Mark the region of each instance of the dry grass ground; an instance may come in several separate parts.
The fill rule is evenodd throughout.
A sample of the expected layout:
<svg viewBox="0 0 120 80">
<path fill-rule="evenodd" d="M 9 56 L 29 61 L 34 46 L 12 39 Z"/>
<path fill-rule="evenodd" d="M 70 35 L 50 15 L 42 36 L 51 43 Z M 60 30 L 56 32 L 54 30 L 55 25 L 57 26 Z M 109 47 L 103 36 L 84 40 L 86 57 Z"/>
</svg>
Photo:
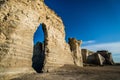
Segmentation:
<svg viewBox="0 0 120 80">
<path fill-rule="evenodd" d="M 119 65 L 113 66 L 101 66 L 103 67 L 97 66 L 93 66 L 91 67 L 89 66 L 81 68 L 82 67 L 77 67 L 68 65 L 63 67 L 62 67 L 59 69 L 53 72 L 44 73 L 38 74 L 40 73 L 27 74 L 23 75 L 20 77 L 12 79 L 10 80 L 120 80 L 120 67 Z"/>
</svg>

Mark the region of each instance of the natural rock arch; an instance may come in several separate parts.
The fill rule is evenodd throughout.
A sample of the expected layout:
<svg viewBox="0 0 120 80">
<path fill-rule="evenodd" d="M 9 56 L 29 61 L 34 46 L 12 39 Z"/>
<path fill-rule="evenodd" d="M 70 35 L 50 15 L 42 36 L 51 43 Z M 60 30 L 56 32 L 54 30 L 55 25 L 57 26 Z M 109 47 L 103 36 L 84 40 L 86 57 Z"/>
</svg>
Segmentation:
<svg viewBox="0 0 120 80">
<path fill-rule="evenodd" d="M 32 66 L 34 70 L 38 73 L 41 73 L 44 66 L 45 56 L 45 48 L 46 44 L 45 46 L 46 42 L 46 35 L 47 37 L 46 25 L 44 24 L 40 24 L 35 33 L 34 34 L 34 38 L 33 36 L 34 40 L 33 38 L 34 45 L 33 50 L 32 62 Z M 40 33 L 44 35 L 39 35 Z M 36 38 L 41 38 L 39 39 L 34 39 Z M 44 41 L 39 40 L 41 39 Z M 41 29 L 43 30 L 40 30 Z"/>
<path fill-rule="evenodd" d="M 1 54 L 0 61 L 0 68 L 3 68 L 3 71 L 6 71 L 7 67 L 12 68 L 26 68 L 23 70 L 29 70 L 31 67 L 32 62 L 31 61 L 33 50 L 33 35 L 37 28 L 40 23 L 42 23 L 44 28 L 46 29 L 45 36 L 46 34 L 45 43 L 46 47 L 45 48 L 45 56 L 46 54 L 45 65 L 44 70 L 50 70 L 53 68 L 50 66 L 62 66 L 65 64 L 74 64 L 73 61 L 73 59 L 71 55 L 71 50 L 70 52 L 69 46 L 65 41 L 65 37 L 64 26 L 61 19 L 51 10 L 45 5 L 43 1 L 39 0 L 8 0 L 1 4 L 0 5 L 0 37 L 2 38 L 0 42 L 0 49 L 1 47 L 0 56 Z"/>
<path fill-rule="evenodd" d="M 50 71 L 57 68 L 66 65 L 64 64 L 69 64 L 74 65 L 74 61 L 72 55 L 73 54 L 70 49 L 70 46 L 66 43 L 65 39 L 65 35 L 64 26 L 62 21 L 60 17 L 59 17 L 50 9 L 44 4 L 43 0 L 4 0 L 0 2 L 0 70 L 1 74 L 8 73 L 12 71 L 13 71 L 13 73 L 27 72 L 32 71 L 32 65 L 33 45 L 33 36 L 39 24 L 42 23 L 42 25 L 45 31 L 45 58 L 43 71 Z"/>
</svg>

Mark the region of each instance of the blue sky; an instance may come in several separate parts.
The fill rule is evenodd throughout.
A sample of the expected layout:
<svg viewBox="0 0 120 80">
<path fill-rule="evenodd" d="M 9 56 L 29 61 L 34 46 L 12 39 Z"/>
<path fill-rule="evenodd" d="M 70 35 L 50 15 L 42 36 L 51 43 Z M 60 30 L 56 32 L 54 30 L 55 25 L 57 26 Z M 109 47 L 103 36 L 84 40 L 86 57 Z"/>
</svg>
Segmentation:
<svg viewBox="0 0 120 80">
<path fill-rule="evenodd" d="M 39 40 L 39 42 L 43 42 L 44 40 L 44 33 L 42 29 L 42 25 L 40 24 L 37 29 L 35 33 L 34 34 L 34 41 L 33 39 L 35 45 Z"/>
<path fill-rule="evenodd" d="M 65 26 L 66 36 L 66 41 L 67 41 L 69 37 L 74 37 L 78 39 L 83 41 L 82 47 L 85 48 L 95 51 L 98 50 L 106 49 L 112 52 L 113 54 L 114 59 L 116 62 L 120 62 L 120 0 L 45 0 L 46 5 L 47 5 L 57 13 L 62 19 Z M 38 32 L 39 34 L 39 31 Z"/>
</svg>

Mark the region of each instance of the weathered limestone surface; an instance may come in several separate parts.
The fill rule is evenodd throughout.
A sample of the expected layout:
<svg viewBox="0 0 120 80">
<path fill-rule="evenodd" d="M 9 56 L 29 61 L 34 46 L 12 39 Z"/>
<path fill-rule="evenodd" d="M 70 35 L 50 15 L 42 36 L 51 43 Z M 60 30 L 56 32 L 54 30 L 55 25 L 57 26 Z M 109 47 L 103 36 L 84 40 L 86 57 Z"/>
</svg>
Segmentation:
<svg viewBox="0 0 120 80">
<path fill-rule="evenodd" d="M 44 70 L 46 71 L 54 69 L 55 67 L 62 66 L 65 64 L 74 64 L 72 53 L 69 46 L 65 41 L 65 35 L 64 26 L 62 21 L 60 17 L 59 17 L 51 10 L 44 4 L 43 0 L 0 0 L 0 72 L 1 74 L 5 72 L 6 74 L 11 68 L 15 69 L 16 68 L 20 68 L 19 72 L 20 71 L 27 72 L 24 70 L 30 71 L 32 63 L 33 47 L 33 37 L 34 33 L 39 25 L 42 24 L 44 33 L 45 35 L 45 53 Z"/>
<path fill-rule="evenodd" d="M 102 51 L 98 51 L 95 53 L 99 54 L 105 58 L 104 64 L 108 64 L 113 65 L 114 63 L 112 56 L 112 54 L 106 50 L 100 50 Z"/>
<path fill-rule="evenodd" d="M 95 52 L 85 49 L 82 49 L 82 53 L 83 63 L 90 64 L 102 65 L 106 64 L 113 65 L 114 63 L 112 56 L 113 55 L 109 52 L 105 50 L 103 50 Z"/>
<path fill-rule="evenodd" d="M 97 54 L 97 58 L 98 56 L 97 61 L 98 65 L 104 65 L 105 58 L 101 55 L 99 54 Z"/>
<path fill-rule="evenodd" d="M 82 59 L 83 59 L 83 63 L 87 63 L 87 60 L 88 56 L 94 54 L 94 52 L 86 49 L 81 49 Z"/>
<path fill-rule="evenodd" d="M 95 53 L 93 54 L 88 56 L 87 59 L 87 63 L 90 64 L 103 65 L 103 63 L 105 60 L 105 58 L 99 54 Z"/>
<path fill-rule="evenodd" d="M 82 57 L 80 46 L 82 43 L 82 41 L 81 40 L 77 40 L 74 38 L 69 38 L 69 42 L 70 48 L 72 52 L 73 57 L 75 65 L 79 66 L 83 66 L 83 62 Z"/>
</svg>

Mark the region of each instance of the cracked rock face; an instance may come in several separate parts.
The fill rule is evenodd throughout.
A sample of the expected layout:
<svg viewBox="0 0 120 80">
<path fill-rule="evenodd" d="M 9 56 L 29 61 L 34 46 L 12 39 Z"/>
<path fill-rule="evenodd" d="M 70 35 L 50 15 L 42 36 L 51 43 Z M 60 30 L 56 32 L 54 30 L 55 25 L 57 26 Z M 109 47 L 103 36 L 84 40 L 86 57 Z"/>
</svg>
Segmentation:
<svg viewBox="0 0 120 80">
<path fill-rule="evenodd" d="M 40 24 L 42 24 L 44 33 L 45 35 L 45 53 L 44 70 L 51 70 L 58 67 L 62 66 L 66 64 L 74 64 L 73 58 L 71 55 L 72 53 L 69 46 L 65 41 L 65 35 L 64 26 L 62 21 L 60 17 L 59 17 L 50 9 L 44 4 L 43 0 L 0 0 L 0 70 L 1 68 L 0 72 L 5 73 L 9 72 L 12 69 L 19 68 L 18 72 L 22 72 L 21 71 L 25 72 L 29 70 L 30 71 L 32 65 L 33 47 L 34 47 L 33 42 L 33 36 L 37 28 Z"/>
</svg>

